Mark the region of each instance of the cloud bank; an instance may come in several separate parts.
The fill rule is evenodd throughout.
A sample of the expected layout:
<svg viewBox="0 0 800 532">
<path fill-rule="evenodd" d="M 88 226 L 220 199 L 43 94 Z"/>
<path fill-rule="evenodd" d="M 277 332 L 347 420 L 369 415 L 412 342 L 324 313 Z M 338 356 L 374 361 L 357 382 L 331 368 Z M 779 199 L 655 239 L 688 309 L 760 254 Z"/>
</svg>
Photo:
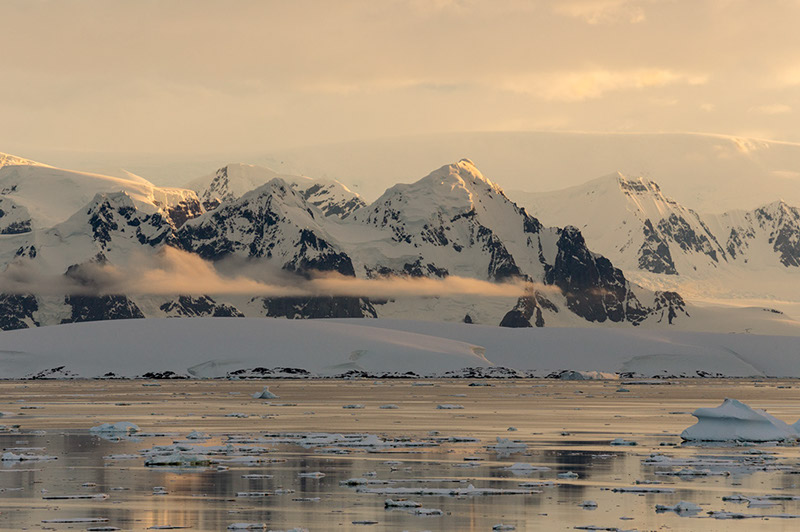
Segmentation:
<svg viewBox="0 0 800 532">
<path fill-rule="evenodd" d="M 284 271 L 267 262 L 230 261 L 215 265 L 192 254 L 172 248 L 164 248 L 154 256 L 135 256 L 125 267 L 96 262 L 86 263 L 72 268 L 64 275 L 47 274 L 27 265 L 13 264 L 0 275 L 0 293 L 51 295 L 101 295 L 114 294 L 137 295 L 238 295 L 273 297 L 351 296 L 377 298 L 453 296 L 462 295 L 493 297 L 520 297 L 527 285 L 521 280 L 497 283 L 455 276 L 438 279 L 391 276 L 369 279 L 359 279 L 334 273 L 319 273 L 309 277 L 305 277 Z"/>
</svg>

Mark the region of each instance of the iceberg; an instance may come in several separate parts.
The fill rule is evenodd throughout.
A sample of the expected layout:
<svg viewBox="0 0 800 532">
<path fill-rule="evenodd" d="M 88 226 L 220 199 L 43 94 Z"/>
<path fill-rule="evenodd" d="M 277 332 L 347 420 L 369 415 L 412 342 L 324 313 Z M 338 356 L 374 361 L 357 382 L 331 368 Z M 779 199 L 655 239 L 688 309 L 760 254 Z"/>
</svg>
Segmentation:
<svg viewBox="0 0 800 532">
<path fill-rule="evenodd" d="M 684 430 L 681 434 L 682 439 L 688 441 L 742 441 L 757 442 L 794 440 L 798 439 L 798 433 L 788 424 L 774 417 L 762 410 L 754 409 L 735 399 L 726 398 L 720 407 L 713 408 L 699 408 L 692 414 L 699 420 L 696 424 Z"/>
<path fill-rule="evenodd" d="M 264 386 L 263 391 L 254 393 L 252 397 L 256 399 L 275 399 L 279 397 L 271 392 L 268 386 Z"/>
</svg>

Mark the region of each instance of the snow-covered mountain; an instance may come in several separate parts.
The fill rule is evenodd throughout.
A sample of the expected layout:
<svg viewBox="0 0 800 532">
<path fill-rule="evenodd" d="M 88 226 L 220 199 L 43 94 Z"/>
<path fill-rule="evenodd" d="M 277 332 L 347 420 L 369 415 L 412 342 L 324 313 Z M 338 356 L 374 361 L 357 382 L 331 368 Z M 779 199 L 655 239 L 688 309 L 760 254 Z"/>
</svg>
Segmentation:
<svg viewBox="0 0 800 532">
<path fill-rule="evenodd" d="M 631 282 L 615 262 L 599 254 L 578 227 L 547 226 L 512 201 L 468 159 L 444 166 L 413 183 L 393 186 L 372 204 L 334 213 L 332 202 L 318 201 L 327 184 L 272 175 L 246 165 L 231 165 L 217 172 L 200 192 L 156 187 L 143 179 L 119 180 L 46 167 L 8 166 L 6 177 L 17 186 L 2 198 L 17 202 L 31 213 L 51 204 L 64 211 L 94 188 L 95 193 L 68 216 L 42 228 L 47 217 L 33 217 L 29 230 L 0 235 L 0 278 L 9 288 L 0 289 L 1 328 L 13 328 L 102 319 L 183 316 L 402 317 L 523 326 L 589 325 L 707 327 L 709 312 L 695 308 L 674 290 L 648 289 Z M 664 210 L 668 225 L 654 219 L 650 225 L 671 245 L 687 244 L 687 254 L 700 266 L 720 260 L 728 252 L 717 249 L 696 215 L 661 196 L 646 212 Z M 207 275 L 221 275 L 213 265 L 240 268 L 215 280 L 269 281 L 308 288 L 303 296 L 287 290 L 284 296 L 238 291 L 203 294 Z M 404 293 L 412 279 L 427 279 L 445 283 L 452 279 L 462 284 L 480 286 L 478 291 Z M 163 286 L 153 293 L 142 279 L 172 279 L 182 287 L 192 284 L 191 293 L 165 293 Z M 620 181 L 629 199 L 657 191 L 642 181 Z M 179 253 L 209 266 L 164 266 L 164 258 Z M 47 187 L 35 188 L 50 179 L 56 188 L 76 188 L 61 201 Z M 337 185 L 333 190 L 353 202 L 361 199 Z M 777 223 L 787 225 L 792 217 L 770 213 Z M 337 285 L 312 284 L 322 276 Z"/>
<path fill-rule="evenodd" d="M 285 270 L 298 272 L 329 271 L 364 279 L 398 276 L 443 278 L 453 275 L 480 280 L 499 281 L 518 278 L 559 288 L 549 298 L 541 294 L 535 301 L 545 301 L 537 316 L 540 325 L 556 318 L 560 308 L 591 322 L 640 323 L 652 316 L 659 295 L 636 290 L 610 262 L 588 250 L 579 231 L 573 229 L 546 228 L 507 198 L 500 188 L 482 175 L 470 160 L 465 159 L 443 167 L 410 185 L 394 185 L 372 204 L 357 210 L 342 220 L 327 218 L 299 192 L 279 177 L 237 199 L 226 200 L 214 210 L 186 223 L 177 234 L 183 248 L 213 261 L 232 256 L 247 259 L 273 259 Z"/>
<path fill-rule="evenodd" d="M 554 192 L 538 194 L 516 194 L 521 203 L 547 223 L 562 224 L 567 220 L 579 227 L 592 247 L 607 256 L 625 270 L 640 270 L 667 275 L 673 275 L 699 269 L 713 269 L 726 260 L 726 252 L 699 214 L 664 195 L 657 183 L 641 177 L 632 178 L 616 173 L 581 185 Z"/>
<path fill-rule="evenodd" d="M 64 221 L 86 205 L 99 193 L 126 192 L 136 205 L 157 207 L 171 213 L 172 218 L 185 220 L 201 210 L 197 196 L 192 190 L 158 187 L 142 178 L 129 173 L 126 179 L 61 169 L 6 155 L 0 154 L 0 208 L 5 213 L 11 213 L 11 221 L 5 222 L 5 215 L 0 215 L 0 234 L 18 233 L 33 229 L 49 228 Z"/>
<path fill-rule="evenodd" d="M 729 261 L 744 265 L 774 264 L 776 260 L 782 265 L 788 268 L 800 268 L 800 210 L 782 201 L 777 201 L 750 211 L 732 211 L 716 217 L 710 217 L 710 224 L 724 241 Z"/>
<path fill-rule="evenodd" d="M 325 216 L 305 199 L 304 194 L 280 178 L 276 178 L 240 197 L 224 201 L 212 211 L 186 223 L 177 236 L 183 248 L 208 260 L 217 260 L 231 256 L 253 259 L 272 259 L 285 270 L 305 272 L 309 270 L 334 271 L 344 275 L 354 275 L 352 262 L 326 230 Z"/>
<path fill-rule="evenodd" d="M 342 184 L 334 180 L 316 179 L 300 176 L 280 174 L 268 168 L 252 165 L 237 163 L 219 168 L 215 173 L 194 180 L 187 184 L 186 188 L 196 191 L 207 209 L 213 209 L 222 202 L 236 199 L 276 178 L 280 178 L 298 191 L 310 203 L 318 208 L 325 216 L 346 217 L 354 210 L 365 205 L 362 199 Z"/>
<path fill-rule="evenodd" d="M 800 274 L 800 209 L 779 201 L 749 211 L 741 210 L 718 214 L 699 213 L 666 196 L 656 182 L 641 177 L 631 178 L 618 173 L 559 191 L 537 194 L 516 193 L 515 198 L 546 223 L 561 224 L 568 220 L 580 228 L 591 248 L 605 255 L 637 282 L 653 289 L 678 291 L 686 295 L 722 299 L 784 299 L 800 301 L 797 279 Z"/>
</svg>

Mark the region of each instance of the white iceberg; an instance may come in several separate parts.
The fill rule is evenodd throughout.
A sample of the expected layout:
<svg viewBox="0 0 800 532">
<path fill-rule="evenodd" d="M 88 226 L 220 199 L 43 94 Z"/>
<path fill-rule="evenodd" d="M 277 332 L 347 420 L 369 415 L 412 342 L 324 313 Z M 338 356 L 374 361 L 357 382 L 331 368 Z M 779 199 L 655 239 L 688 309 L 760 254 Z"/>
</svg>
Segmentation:
<svg viewBox="0 0 800 532">
<path fill-rule="evenodd" d="M 130 422 L 122 421 L 123 422 L 109 423 L 105 423 L 90 428 L 89 431 L 96 434 L 130 435 L 140 430 L 138 426 Z"/>
<path fill-rule="evenodd" d="M 702 511 L 702 507 L 694 503 L 686 501 L 681 501 L 674 506 L 664 505 L 656 505 L 656 512 L 674 512 L 680 514 L 696 514 Z"/>
<path fill-rule="evenodd" d="M 256 399 L 275 399 L 280 398 L 269 390 L 268 386 L 264 386 L 263 391 L 254 393 L 252 397 Z"/>
<path fill-rule="evenodd" d="M 688 441 L 747 441 L 756 442 L 794 440 L 798 439 L 798 433 L 788 424 L 774 417 L 762 410 L 753 409 L 738 400 L 726 398 L 720 407 L 713 408 L 699 408 L 692 414 L 699 420 L 696 424 L 684 430 L 681 434 L 681 438 Z"/>
</svg>

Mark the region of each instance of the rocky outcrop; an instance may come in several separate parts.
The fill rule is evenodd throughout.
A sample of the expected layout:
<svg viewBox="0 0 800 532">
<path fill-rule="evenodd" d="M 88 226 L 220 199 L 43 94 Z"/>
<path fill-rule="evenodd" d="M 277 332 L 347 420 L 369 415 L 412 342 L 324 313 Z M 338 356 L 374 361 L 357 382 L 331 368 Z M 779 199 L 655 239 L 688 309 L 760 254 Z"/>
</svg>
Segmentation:
<svg viewBox="0 0 800 532">
<path fill-rule="evenodd" d="M 244 317 L 243 313 L 233 306 L 217 302 L 207 296 L 194 297 L 186 295 L 180 295 L 175 299 L 165 303 L 158 307 L 169 317 Z"/>
<path fill-rule="evenodd" d="M 339 318 L 377 318 L 377 313 L 368 299 L 364 298 L 340 296 L 325 296 L 321 297 L 297 297 L 259 298 L 266 317 L 279 317 L 293 319 Z"/>
<path fill-rule="evenodd" d="M 65 297 L 65 304 L 71 308 L 71 314 L 69 318 L 62 319 L 61 323 L 69 323 L 93 321 L 125 319 L 144 318 L 145 316 L 136 304 L 124 295 L 104 295 L 100 296 L 70 295 Z"/>
<path fill-rule="evenodd" d="M 21 329 L 39 326 L 38 322 L 34 317 L 35 313 L 39 310 L 39 305 L 35 295 L 0 294 L 0 330 L 10 330 Z"/>
</svg>

